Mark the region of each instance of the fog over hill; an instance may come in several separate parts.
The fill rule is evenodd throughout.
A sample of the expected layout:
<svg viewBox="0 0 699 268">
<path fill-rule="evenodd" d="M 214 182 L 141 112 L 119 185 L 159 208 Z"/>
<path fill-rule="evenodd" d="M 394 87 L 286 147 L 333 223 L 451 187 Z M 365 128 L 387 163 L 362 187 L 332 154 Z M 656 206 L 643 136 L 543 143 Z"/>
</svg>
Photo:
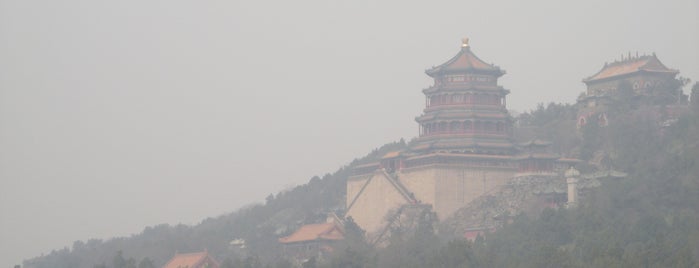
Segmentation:
<svg viewBox="0 0 699 268">
<path fill-rule="evenodd" d="M 254 3 L 223 1 L 198 2 L 178 1 L 31 1 L 0 0 L 0 216 L 0 267 L 10 267 L 25 259 L 71 245 L 76 240 L 130 235 L 161 223 L 195 224 L 205 218 L 230 212 L 291 186 L 306 182 L 313 176 L 328 173 L 383 144 L 417 135 L 418 127 L 414 119 L 425 105 L 421 90 L 432 83 L 423 71 L 446 60 L 459 49 L 461 37 L 468 36 L 476 54 L 508 71 L 499 83 L 511 91 L 507 105 L 518 112 L 532 109 L 540 102 L 573 102 L 584 87 L 580 81 L 623 54 L 656 53 L 666 66 L 680 70 L 680 76 L 699 81 L 699 4 L 695 1 L 579 1 L 571 4 L 554 1 L 471 1 L 412 2 L 396 1 L 274 1 Z"/>
</svg>

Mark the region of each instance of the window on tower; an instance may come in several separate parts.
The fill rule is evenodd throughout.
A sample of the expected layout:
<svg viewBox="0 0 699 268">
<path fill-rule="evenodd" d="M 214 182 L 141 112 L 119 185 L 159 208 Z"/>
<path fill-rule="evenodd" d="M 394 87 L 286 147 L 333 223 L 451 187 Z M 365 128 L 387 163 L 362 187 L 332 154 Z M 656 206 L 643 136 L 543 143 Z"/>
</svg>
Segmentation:
<svg viewBox="0 0 699 268">
<path fill-rule="evenodd" d="M 450 131 L 451 133 L 455 133 L 460 132 L 460 127 L 461 129 L 460 122 L 451 122 L 450 125 Z"/>
<path fill-rule="evenodd" d="M 447 75 L 446 78 L 447 82 L 454 83 L 461 83 L 465 81 L 465 76 L 463 75 Z"/>
</svg>

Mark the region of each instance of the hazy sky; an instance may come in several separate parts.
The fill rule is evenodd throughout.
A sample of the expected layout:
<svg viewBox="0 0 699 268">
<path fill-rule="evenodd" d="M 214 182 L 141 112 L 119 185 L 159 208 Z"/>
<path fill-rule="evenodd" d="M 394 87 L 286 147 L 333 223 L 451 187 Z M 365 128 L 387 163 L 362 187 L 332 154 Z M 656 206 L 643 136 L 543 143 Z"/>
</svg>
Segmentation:
<svg viewBox="0 0 699 268">
<path fill-rule="evenodd" d="M 472 49 L 481 58 L 508 71 L 499 83 L 510 90 L 508 108 L 520 111 L 532 109 L 540 102 L 572 102 L 584 88 L 581 79 L 597 72 L 606 61 L 612 61 L 629 52 L 656 53 L 666 66 L 682 71 L 679 75 L 699 81 L 699 3 L 695 0 L 679 1 L 339 1 L 335 0 L 289 1 L 0 1 L 0 266 L 6 267 L 79 240 L 138 234 L 146 226 L 162 223 L 194 224 L 207 217 L 220 215 L 318 175 L 328 173 L 383 144 L 417 135 L 418 127 L 414 120 L 425 104 L 421 90 L 431 84 L 423 70 L 442 63 L 458 53 L 462 36 L 470 36 Z"/>
</svg>

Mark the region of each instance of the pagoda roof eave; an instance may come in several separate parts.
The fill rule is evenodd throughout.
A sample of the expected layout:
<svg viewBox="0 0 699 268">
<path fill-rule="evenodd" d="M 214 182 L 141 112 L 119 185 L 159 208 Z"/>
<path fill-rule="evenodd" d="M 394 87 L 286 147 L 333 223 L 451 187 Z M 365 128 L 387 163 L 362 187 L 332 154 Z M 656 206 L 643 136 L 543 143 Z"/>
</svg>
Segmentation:
<svg viewBox="0 0 699 268">
<path fill-rule="evenodd" d="M 382 160 L 385 159 L 395 158 L 401 156 L 402 150 L 398 150 L 400 151 L 392 151 L 387 153 L 381 158 Z"/>
<path fill-rule="evenodd" d="M 470 72 L 496 75 L 501 76 L 505 74 L 505 71 L 494 65 L 485 62 L 472 53 L 470 46 L 463 46 L 459 52 L 456 55 L 446 62 L 438 66 L 433 67 L 425 71 L 426 75 L 433 77 L 442 74 L 460 72 Z"/>
<path fill-rule="evenodd" d="M 519 143 L 518 146 L 524 147 L 537 146 L 548 146 L 553 144 L 552 142 L 543 140 L 537 138 L 524 142 Z"/>
<path fill-rule="evenodd" d="M 584 97 L 578 99 L 578 100 L 583 101 L 589 100 L 592 99 L 611 99 L 612 97 L 608 95 L 605 95 L 602 94 L 598 95 L 587 95 Z"/>
<path fill-rule="evenodd" d="M 589 77 L 583 79 L 582 81 L 586 84 L 601 82 L 617 79 L 621 77 L 625 77 L 639 73 L 648 72 L 646 73 L 678 74 L 679 70 L 670 69 L 663 65 L 655 55 L 654 55 L 637 57 L 615 62 L 610 64 L 605 64 L 601 70 Z"/>
<path fill-rule="evenodd" d="M 476 92 L 495 93 L 502 93 L 509 94 L 510 91 L 501 86 L 475 85 L 468 85 L 464 87 L 459 87 L 437 86 L 433 86 L 423 89 L 422 92 L 426 94 L 431 93 L 438 92 L 436 91 L 455 92 L 472 91 Z"/>
<path fill-rule="evenodd" d="M 478 137 L 474 140 L 468 141 L 469 142 L 458 141 L 425 140 L 423 143 L 415 145 L 410 149 L 416 151 L 433 149 L 438 150 L 452 150 L 475 149 L 493 149 L 498 150 L 509 149 L 507 150 L 515 149 L 514 145 L 508 142 L 504 141 L 500 142 L 496 141 L 478 141 Z M 460 137 L 453 137 L 456 138 L 462 138 Z"/>
<path fill-rule="evenodd" d="M 309 224 L 301 226 L 300 228 L 290 235 L 285 237 L 279 238 L 278 241 L 283 244 L 299 243 L 319 241 L 325 241 L 342 240 L 344 239 L 344 235 L 339 227 L 333 223 L 321 223 L 319 224 Z M 338 233 L 331 233 L 335 231 Z"/>
<path fill-rule="evenodd" d="M 563 157 L 556 160 L 556 161 L 560 163 L 566 164 L 570 164 L 575 165 L 581 163 L 585 162 L 584 161 L 580 159 L 572 158 L 567 158 Z"/>
<path fill-rule="evenodd" d="M 377 161 L 369 163 L 368 163 L 355 166 L 352 168 L 357 169 L 371 167 L 375 166 L 379 166 L 381 164 Z"/>
<path fill-rule="evenodd" d="M 491 159 L 506 160 L 510 160 L 513 158 L 508 155 L 498 155 L 476 154 L 463 154 L 447 153 L 438 152 L 410 157 L 406 159 L 408 161 L 421 159 L 435 157 L 452 157 L 472 159 Z"/>
<path fill-rule="evenodd" d="M 500 113 L 495 113 L 491 114 L 483 113 L 440 113 L 442 114 L 426 115 L 419 116 L 415 118 L 416 122 L 423 122 L 433 120 L 445 120 L 456 119 L 470 121 L 482 119 L 506 119 L 510 117 L 506 114 Z"/>
<path fill-rule="evenodd" d="M 558 155 L 550 154 L 526 154 L 522 155 L 518 155 L 512 158 L 518 160 L 530 159 L 549 160 L 556 160 L 560 158 Z"/>
<path fill-rule="evenodd" d="M 613 76 L 598 78 L 594 78 L 594 75 L 590 77 L 583 79 L 582 82 L 588 85 L 591 84 L 601 83 L 604 82 L 618 80 L 616 79 L 628 77 L 638 74 L 647 73 L 668 74 L 672 74 L 674 75 L 679 74 L 679 71 L 677 70 L 659 71 L 661 70 L 639 70 L 637 71 L 631 72 L 617 75 Z"/>
<path fill-rule="evenodd" d="M 424 71 L 428 76 L 433 77 L 446 74 L 465 73 L 483 74 L 496 76 L 498 78 L 506 74 L 506 71 L 498 68 L 496 69 L 489 69 L 467 68 L 454 68 L 446 70 L 440 69 L 437 67 L 435 67 Z"/>
<path fill-rule="evenodd" d="M 423 143 L 428 141 L 434 143 L 434 142 L 443 141 L 446 139 L 450 139 L 452 140 L 456 139 L 460 139 L 459 144 L 465 146 L 469 146 L 477 144 L 483 145 L 484 144 L 507 144 L 507 147 L 516 147 L 509 139 L 508 135 L 500 135 L 484 133 L 456 133 L 454 134 L 446 134 L 438 135 L 440 134 L 421 136 L 416 139 L 416 140 Z"/>
</svg>

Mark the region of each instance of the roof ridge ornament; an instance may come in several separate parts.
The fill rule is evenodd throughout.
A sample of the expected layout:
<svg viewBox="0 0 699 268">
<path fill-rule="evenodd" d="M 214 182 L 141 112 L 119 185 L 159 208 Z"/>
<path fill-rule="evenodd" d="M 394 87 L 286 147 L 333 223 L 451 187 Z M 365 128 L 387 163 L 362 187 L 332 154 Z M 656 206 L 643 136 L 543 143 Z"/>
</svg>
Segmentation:
<svg viewBox="0 0 699 268">
<path fill-rule="evenodd" d="M 463 39 L 462 37 L 462 48 L 464 48 L 469 47 L 469 39 L 468 37 L 464 37 Z"/>
</svg>

